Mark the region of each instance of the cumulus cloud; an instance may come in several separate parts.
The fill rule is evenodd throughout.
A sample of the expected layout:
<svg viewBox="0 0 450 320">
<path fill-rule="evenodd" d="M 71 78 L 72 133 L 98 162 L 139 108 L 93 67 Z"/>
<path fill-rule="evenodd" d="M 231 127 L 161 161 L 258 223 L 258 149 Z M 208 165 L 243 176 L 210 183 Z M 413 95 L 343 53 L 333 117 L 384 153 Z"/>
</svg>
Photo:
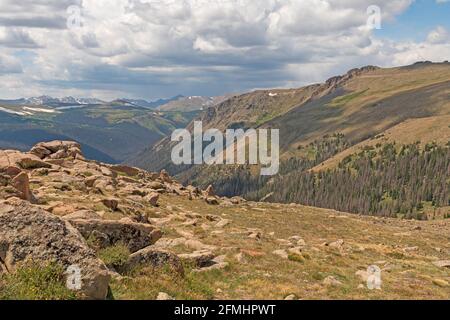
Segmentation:
<svg viewBox="0 0 450 320">
<path fill-rule="evenodd" d="M 0 55 L 0 75 L 5 74 L 12 74 L 21 73 L 22 71 L 22 66 L 19 60 L 13 57 L 7 55 L 1 54 Z"/>
<path fill-rule="evenodd" d="M 36 42 L 30 35 L 29 33 L 21 29 L 13 28 L 0 28 L 0 46 L 3 46 L 13 48 L 38 48 L 40 47 Z"/>
<path fill-rule="evenodd" d="M 450 42 L 450 34 L 446 28 L 441 26 L 438 26 L 438 27 L 429 33 L 427 39 L 428 42 L 434 44 L 441 44 Z"/>
<path fill-rule="evenodd" d="M 63 96 L 70 90 L 87 94 L 100 94 L 102 98 L 113 98 L 120 95 L 153 98 L 178 94 L 198 94 L 211 95 L 248 90 L 255 88 L 295 86 L 317 81 L 358 65 L 369 64 L 389 65 L 396 61 L 408 61 L 415 51 L 425 55 L 430 54 L 433 46 L 446 47 L 442 30 L 435 30 L 423 44 L 407 43 L 401 45 L 378 40 L 367 25 L 367 8 L 374 3 L 380 7 L 383 21 L 391 21 L 411 5 L 412 0 L 211 0 L 28 0 L 22 1 L 0 0 L 2 11 L 0 15 L 0 46 L 6 47 L 13 58 L 18 48 L 27 49 L 31 55 L 17 57 L 23 68 L 23 75 L 17 75 L 15 83 L 27 83 L 22 94 L 27 95 L 27 90 L 60 91 Z"/>
</svg>

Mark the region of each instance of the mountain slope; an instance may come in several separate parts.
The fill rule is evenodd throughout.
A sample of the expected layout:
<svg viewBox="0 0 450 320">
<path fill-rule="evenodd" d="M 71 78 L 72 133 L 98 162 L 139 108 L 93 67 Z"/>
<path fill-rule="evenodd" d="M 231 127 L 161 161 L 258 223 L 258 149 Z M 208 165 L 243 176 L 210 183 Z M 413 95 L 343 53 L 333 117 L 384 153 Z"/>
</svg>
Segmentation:
<svg viewBox="0 0 450 320">
<path fill-rule="evenodd" d="M 422 149 L 428 142 L 435 142 L 440 145 L 444 145 L 448 143 L 450 138 L 450 114 L 443 116 L 437 116 L 424 118 L 410 119 L 403 122 L 395 126 L 372 138 L 363 141 L 345 150 L 330 158 L 310 170 L 315 171 L 322 171 L 334 168 L 347 157 L 360 152 L 368 148 L 375 147 L 380 144 L 393 143 L 404 145 L 420 142 Z"/>
<path fill-rule="evenodd" d="M 429 165 L 432 172 L 444 177 L 449 177 L 447 144 L 450 140 L 447 121 L 450 114 L 450 63 L 424 63 L 404 67 L 384 69 L 371 66 L 352 70 L 342 76 L 331 78 L 325 83 L 297 89 L 258 91 L 234 97 L 204 112 L 200 118 L 204 128 L 273 128 L 280 129 L 281 156 L 282 160 L 280 174 L 272 179 L 257 176 L 259 171 L 252 167 L 216 166 L 176 166 L 171 163 L 170 152 L 173 145 L 168 138 L 141 153 L 131 161 L 134 165 L 153 170 L 166 169 L 184 181 L 191 181 L 203 188 L 212 183 L 221 195 L 244 195 L 252 199 L 258 199 L 274 193 L 267 201 L 304 203 L 358 213 L 392 215 L 405 214 L 409 217 L 423 218 L 429 214 L 425 207 L 439 208 L 450 205 L 449 182 L 426 182 L 427 188 L 412 195 L 401 179 L 386 181 L 388 169 L 371 158 L 369 152 L 361 158 L 355 157 L 350 165 L 358 167 L 380 184 L 388 183 L 389 197 L 394 197 L 392 202 L 386 203 L 382 190 L 372 193 L 368 184 L 364 184 L 353 195 L 355 203 L 343 201 L 336 192 L 341 188 L 348 188 L 348 184 L 356 183 L 357 176 L 348 175 L 345 171 L 335 172 L 326 177 L 336 186 L 332 191 L 319 184 L 321 177 L 309 174 L 311 169 L 318 166 L 332 169 L 339 166 L 348 170 L 354 170 L 347 164 L 340 164 L 361 147 L 351 147 L 363 141 L 369 141 L 380 135 L 390 136 L 390 140 L 379 140 L 379 153 L 385 162 L 389 159 L 383 150 L 384 146 L 393 152 L 391 161 L 396 161 L 397 174 L 404 173 L 404 167 L 407 160 L 400 150 L 409 150 L 415 155 L 410 160 L 419 161 L 422 166 Z M 435 141 L 440 147 L 431 146 L 425 150 L 412 146 L 418 140 L 422 147 Z M 439 165 L 425 164 L 429 156 L 438 157 Z M 328 158 L 335 166 L 326 167 Z M 309 188 L 313 194 L 302 193 Z M 400 209 L 400 202 L 405 202 L 405 207 Z M 187 128 L 192 130 L 192 122 Z M 412 139 L 402 139 L 406 135 Z M 393 149 L 392 143 L 398 143 Z M 324 190 L 314 189 L 320 186 Z M 361 167 L 361 160 L 366 163 Z M 408 180 L 413 185 L 416 181 Z"/>
<path fill-rule="evenodd" d="M 198 111 L 203 110 L 216 105 L 226 100 L 231 95 L 226 95 L 224 96 L 213 97 L 191 96 L 187 97 L 181 96 L 157 107 L 157 110 L 164 111 Z"/>
<path fill-rule="evenodd" d="M 199 118 L 203 123 L 204 129 L 215 128 L 222 130 L 229 128 L 279 128 L 284 158 L 295 156 L 299 146 L 307 144 L 327 134 L 344 133 L 353 144 L 378 134 L 408 119 L 445 115 L 450 114 L 450 63 L 433 64 L 419 63 L 411 66 L 387 69 L 383 69 L 370 66 L 349 71 L 346 75 L 329 79 L 326 83 L 314 85 L 298 89 L 257 91 L 233 97 L 214 107 L 207 109 Z M 170 151 L 172 144 L 166 139 L 135 157 L 130 162 L 143 168 L 156 169 L 167 168 L 178 171 L 170 166 Z M 192 129 L 192 122 L 187 128 Z"/>
</svg>

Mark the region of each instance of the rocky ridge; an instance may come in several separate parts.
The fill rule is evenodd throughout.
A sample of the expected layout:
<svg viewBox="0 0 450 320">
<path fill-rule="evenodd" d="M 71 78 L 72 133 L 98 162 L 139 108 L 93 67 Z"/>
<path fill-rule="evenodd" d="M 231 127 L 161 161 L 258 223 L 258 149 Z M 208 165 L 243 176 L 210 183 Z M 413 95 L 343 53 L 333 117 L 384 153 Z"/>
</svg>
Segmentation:
<svg viewBox="0 0 450 320">
<path fill-rule="evenodd" d="M 107 268 L 96 256 L 91 248 L 102 249 L 120 244 L 126 246 L 131 254 L 126 265 L 128 269 L 141 265 L 161 266 L 168 262 L 182 273 L 181 260 L 193 261 L 200 268 L 216 264 L 223 267 L 223 264 L 214 262 L 215 255 L 203 249 L 208 247 L 192 240 L 192 246 L 201 251 L 177 256 L 165 250 L 171 247 L 162 236 L 160 219 L 153 219 L 151 215 L 157 207 L 160 194 L 171 193 L 190 199 L 203 199 L 206 203 L 216 205 L 223 200 L 233 204 L 244 200 L 237 198 L 232 200 L 216 198 L 211 187 L 204 191 L 191 186 L 185 187 L 172 179 L 165 171 L 154 173 L 131 167 L 119 165 L 109 165 L 87 160 L 83 156 L 78 143 L 69 141 L 53 141 L 37 144 L 27 153 L 11 150 L 0 151 L 0 272 L 13 272 L 19 264 L 30 260 L 40 263 L 55 261 L 61 264 L 66 268 L 72 265 L 79 265 L 85 272 L 82 279 L 83 286 L 80 291 L 83 296 L 90 299 L 106 299 L 110 275 L 117 276 L 116 270 Z"/>
</svg>

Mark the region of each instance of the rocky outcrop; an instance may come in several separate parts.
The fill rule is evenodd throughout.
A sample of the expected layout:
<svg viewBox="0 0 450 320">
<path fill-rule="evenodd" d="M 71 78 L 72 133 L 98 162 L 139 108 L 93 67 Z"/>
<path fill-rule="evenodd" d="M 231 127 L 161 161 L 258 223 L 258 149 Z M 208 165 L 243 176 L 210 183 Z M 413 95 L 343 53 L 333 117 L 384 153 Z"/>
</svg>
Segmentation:
<svg viewBox="0 0 450 320">
<path fill-rule="evenodd" d="M 7 151 L 0 151 L 0 187 L 7 187 L 0 190 L 0 197 L 6 199 L 13 197 L 17 197 L 23 200 L 26 200 L 31 202 L 35 202 L 35 198 L 30 189 L 29 177 L 26 170 L 51 167 L 51 165 L 42 161 L 37 157 L 31 154 L 22 153 L 17 151 L 5 150 Z"/>
<path fill-rule="evenodd" d="M 67 141 L 53 141 L 38 144 L 28 153 L 16 151 L 0 151 L 0 272 L 14 272 L 22 262 L 31 261 L 39 265 L 56 262 L 67 268 L 75 266 L 80 268 L 83 273 L 81 294 L 90 299 L 105 299 L 108 289 L 109 276 L 121 276 L 113 272 L 127 272 L 139 268 L 161 268 L 168 267 L 177 274 L 184 275 L 183 262 L 187 262 L 198 270 L 204 271 L 225 267 L 226 263 L 214 261 L 217 257 L 212 253 L 217 247 L 199 242 L 190 228 L 202 222 L 202 228 L 207 223 L 221 229 L 231 222 L 218 216 L 208 217 L 192 212 L 185 212 L 166 203 L 172 197 L 184 197 L 214 205 L 241 203 L 240 199 L 230 200 L 216 196 L 212 186 L 204 191 L 192 186 L 185 187 L 170 177 L 167 172 L 154 173 L 122 165 L 110 165 L 84 159 L 78 143 Z M 129 255 L 120 266 L 110 262 L 103 256 L 108 266 L 98 259 L 104 249 L 122 245 L 127 247 Z M 166 223 L 178 225 L 178 232 L 185 237 L 176 240 L 162 239 L 161 244 L 155 244 L 162 236 L 162 229 L 167 227 Z M 174 246 L 184 246 L 190 252 L 182 254 Z"/>
<path fill-rule="evenodd" d="M 42 159 L 63 159 L 68 158 L 79 159 L 83 157 L 80 144 L 76 142 L 70 141 L 61 141 L 57 140 L 57 141 L 46 142 L 40 143 L 33 147 L 30 151 L 30 153 Z"/>
<path fill-rule="evenodd" d="M 75 266 L 81 270 L 81 287 L 80 292 L 86 299 L 105 299 L 108 291 L 108 287 L 110 278 L 106 266 L 96 257 L 95 252 L 88 247 L 80 233 L 67 222 L 62 219 L 24 201 L 12 199 L 0 203 L 0 256 L 3 272 L 13 272 L 22 263 L 31 261 L 35 264 L 40 264 L 44 265 L 54 261 L 61 265 L 66 269 Z"/>
<path fill-rule="evenodd" d="M 45 168 L 49 168 L 52 166 L 49 164 L 44 162 L 38 157 L 30 153 L 24 153 L 19 151 L 11 150 L 0 150 L 0 172 L 8 174 L 15 173 L 17 174 L 18 172 L 13 170 Z"/>
</svg>

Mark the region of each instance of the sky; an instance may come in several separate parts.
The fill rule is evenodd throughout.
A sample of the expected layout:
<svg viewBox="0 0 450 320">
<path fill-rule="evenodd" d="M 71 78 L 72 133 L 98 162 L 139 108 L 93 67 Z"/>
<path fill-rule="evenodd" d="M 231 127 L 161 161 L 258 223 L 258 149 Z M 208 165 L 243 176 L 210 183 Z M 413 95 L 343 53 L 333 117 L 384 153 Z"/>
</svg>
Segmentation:
<svg viewBox="0 0 450 320">
<path fill-rule="evenodd" d="M 450 0 L 195 0 L 0 0 L 0 98 L 10 99 L 43 95 L 89 97 L 111 100 L 117 98 L 140 98 L 151 100 L 178 95 L 196 95 L 213 96 L 265 88 L 279 88 L 296 87 L 323 81 L 332 76 L 344 73 L 350 69 L 367 65 L 386 67 L 404 65 L 423 60 L 439 61 L 450 60 Z"/>
</svg>

